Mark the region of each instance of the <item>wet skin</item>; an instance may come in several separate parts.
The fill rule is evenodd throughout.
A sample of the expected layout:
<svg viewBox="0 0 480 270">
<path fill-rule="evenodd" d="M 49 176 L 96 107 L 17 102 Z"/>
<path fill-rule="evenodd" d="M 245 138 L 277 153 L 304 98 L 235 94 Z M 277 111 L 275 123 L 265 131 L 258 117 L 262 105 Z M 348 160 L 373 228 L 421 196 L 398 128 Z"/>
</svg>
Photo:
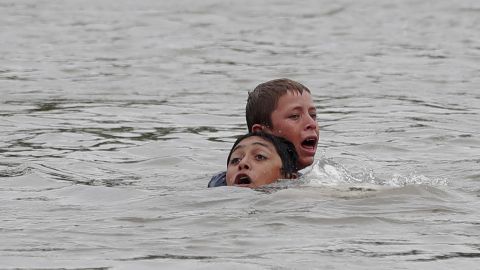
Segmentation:
<svg viewBox="0 0 480 270">
<path fill-rule="evenodd" d="M 227 166 L 227 174 L 226 172 L 227 185 L 232 186 L 237 186 L 254 188 L 269 184 L 277 180 L 282 178 L 281 167 L 282 169 L 282 163 L 281 159 L 272 143 L 257 136 L 252 136 L 241 141 L 232 152 L 230 160 Z"/>
<path fill-rule="evenodd" d="M 258 131 L 262 130 L 271 134 L 285 138 L 294 144 L 299 157 L 298 162 L 298 169 L 302 169 L 312 164 L 317 149 L 317 145 L 319 138 L 319 127 L 316 118 L 316 109 L 311 96 L 307 91 L 302 94 L 290 91 L 279 98 L 276 108 L 271 115 L 272 127 L 267 127 L 262 125 L 256 124 L 252 126 L 252 131 Z"/>
</svg>

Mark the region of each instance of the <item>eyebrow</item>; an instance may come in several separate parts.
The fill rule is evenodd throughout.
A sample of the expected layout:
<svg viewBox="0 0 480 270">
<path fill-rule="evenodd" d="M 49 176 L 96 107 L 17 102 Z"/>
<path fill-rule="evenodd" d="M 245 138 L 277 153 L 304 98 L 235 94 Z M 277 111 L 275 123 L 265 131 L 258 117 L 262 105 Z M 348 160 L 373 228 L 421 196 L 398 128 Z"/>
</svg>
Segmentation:
<svg viewBox="0 0 480 270">
<path fill-rule="evenodd" d="M 254 145 L 260 145 L 265 147 L 269 149 L 269 145 L 265 143 L 261 142 L 255 142 L 251 144 Z M 240 148 L 245 147 L 245 145 L 240 144 L 236 146 L 232 151 L 232 153 L 236 151 L 236 150 Z"/>
<path fill-rule="evenodd" d="M 298 106 L 290 107 L 292 108 L 288 108 L 286 109 L 292 111 L 295 110 L 303 110 L 303 106 L 299 105 Z M 317 111 L 316 110 L 318 109 L 314 106 L 309 106 L 307 109 L 308 111 L 313 110 Z"/>
</svg>

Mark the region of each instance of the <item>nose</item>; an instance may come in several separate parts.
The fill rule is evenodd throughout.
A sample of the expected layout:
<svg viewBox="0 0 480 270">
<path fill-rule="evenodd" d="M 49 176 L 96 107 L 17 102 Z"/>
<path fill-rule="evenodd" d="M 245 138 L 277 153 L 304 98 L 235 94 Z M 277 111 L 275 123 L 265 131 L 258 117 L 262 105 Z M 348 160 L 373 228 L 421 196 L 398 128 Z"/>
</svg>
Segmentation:
<svg viewBox="0 0 480 270">
<path fill-rule="evenodd" d="M 307 130 L 314 129 L 314 130 L 318 129 L 318 124 L 317 120 L 309 115 L 306 118 L 305 129 Z"/>
<path fill-rule="evenodd" d="M 245 169 L 246 170 L 250 168 L 249 161 L 248 163 L 248 159 L 247 157 L 243 157 L 239 163 L 238 166 L 239 166 L 239 170 Z"/>
</svg>

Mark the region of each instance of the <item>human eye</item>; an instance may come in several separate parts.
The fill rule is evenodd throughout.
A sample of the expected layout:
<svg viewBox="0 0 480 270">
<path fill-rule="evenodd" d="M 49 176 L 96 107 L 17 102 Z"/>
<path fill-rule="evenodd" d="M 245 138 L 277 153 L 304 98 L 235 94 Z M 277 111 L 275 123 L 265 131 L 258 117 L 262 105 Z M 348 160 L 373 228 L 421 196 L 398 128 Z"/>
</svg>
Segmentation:
<svg viewBox="0 0 480 270">
<path fill-rule="evenodd" d="M 230 163 L 228 164 L 232 165 L 236 165 L 240 162 L 240 158 L 231 158 Z"/>
<path fill-rule="evenodd" d="M 314 112 L 310 112 L 310 116 L 311 118 L 316 120 L 317 118 L 317 114 L 314 110 Z"/>
<path fill-rule="evenodd" d="M 258 154 L 255 156 L 256 160 L 260 161 L 265 160 L 268 158 L 264 155 L 262 154 Z"/>
<path fill-rule="evenodd" d="M 298 114 L 292 114 L 287 117 L 293 120 L 296 120 L 300 118 L 300 115 Z"/>
</svg>

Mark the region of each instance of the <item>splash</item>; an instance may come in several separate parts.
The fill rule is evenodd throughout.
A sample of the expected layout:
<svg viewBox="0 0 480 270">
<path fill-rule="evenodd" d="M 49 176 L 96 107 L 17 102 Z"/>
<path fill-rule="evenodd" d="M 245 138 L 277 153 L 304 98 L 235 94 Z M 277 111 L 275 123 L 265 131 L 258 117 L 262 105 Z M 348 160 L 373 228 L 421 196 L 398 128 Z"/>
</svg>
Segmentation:
<svg viewBox="0 0 480 270">
<path fill-rule="evenodd" d="M 410 185 L 419 185 L 440 186 L 444 186 L 448 185 L 448 183 L 447 179 L 441 178 L 430 178 L 426 176 L 422 175 L 418 175 L 414 173 L 411 173 L 407 176 L 405 176 L 397 174 L 393 175 L 391 179 L 387 181 L 384 182 L 385 185 L 394 186 L 398 186 L 398 187 Z"/>
<path fill-rule="evenodd" d="M 406 175 L 395 174 L 387 177 L 377 177 L 372 169 L 365 169 L 364 171 L 357 173 L 353 173 L 348 170 L 342 165 L 331 159 L 323 158 L 314 163 L 309 170 L 305 172 L 301 179 L 303 184 L 307 186 L 330 186 L 364 184 L 392 187 L 401 187 L 409 185 L 418 185 L 441 186 L 449 184 L 446 179 L 438 178 L 432 178 L 414 173 L 410 173 Z"/>
</svg>

